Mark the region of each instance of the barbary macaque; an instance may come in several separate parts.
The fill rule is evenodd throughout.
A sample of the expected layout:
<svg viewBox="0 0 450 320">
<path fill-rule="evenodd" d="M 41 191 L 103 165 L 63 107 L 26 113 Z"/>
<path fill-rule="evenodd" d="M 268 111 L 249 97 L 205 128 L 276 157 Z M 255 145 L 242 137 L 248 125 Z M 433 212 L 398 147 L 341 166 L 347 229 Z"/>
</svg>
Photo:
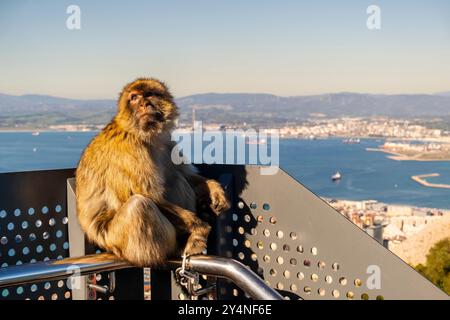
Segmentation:
<svg viewBox="0 0 450 320">
<path fill-rule="evenodd" d="M 163 82 L 150 78 L 140 78 L 125 86 L 118 99 L 118 112 L 108 125 L 95 137 L 84 151 L 76 172 L 76 191 L 77 215 L 81 226 L 90 241 L 134 265 L 150 267 L 160 266 L 168 258 L 183 254 L 188 255 L 201 254 L 205 249 L 210 226 L 196 215 L 196 208 L 207 205 L 217 215 L 229 209 L 229 203 L 221 186 L 217 181 L 205 178 L 197 174 L 192 166 L 188 164 L 175 165 L 170 158 L 175 144 L 171 139 L 171 132 L 174 128 L 178 113 L 178 109 L 170 92 Z"/>
</svg>

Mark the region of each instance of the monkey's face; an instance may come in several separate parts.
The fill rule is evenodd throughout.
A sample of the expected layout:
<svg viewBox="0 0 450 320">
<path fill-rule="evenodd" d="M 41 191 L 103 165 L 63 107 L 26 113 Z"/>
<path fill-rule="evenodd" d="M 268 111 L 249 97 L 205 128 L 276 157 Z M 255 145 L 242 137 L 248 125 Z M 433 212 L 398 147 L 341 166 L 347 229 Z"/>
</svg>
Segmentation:
<svg viewBox="0 0 450 320">
<path fill-rule="evenodd" d="M 175 120 L 178 115 L 178 111 L 172 96 L 164 84 L 156 80 L 150 79 L 138 79 L 127 87 L 124 93 L 126 96 L 126 102 L 126 110 L 130 113 L 133 124 L 140 132 L 158 133 L 164 131 L 168 126 L 173 124 L 173 120 Z"/>
</svg>

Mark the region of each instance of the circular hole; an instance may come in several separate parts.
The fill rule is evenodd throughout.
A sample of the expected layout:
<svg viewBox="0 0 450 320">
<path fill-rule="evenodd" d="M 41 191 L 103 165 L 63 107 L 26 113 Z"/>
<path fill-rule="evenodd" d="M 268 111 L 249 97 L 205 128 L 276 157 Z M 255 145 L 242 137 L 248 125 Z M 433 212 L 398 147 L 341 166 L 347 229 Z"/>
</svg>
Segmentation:
<svg viewBox="0 0 450 320">
<path fill-rule="evenodd" d="M 15 209 L 14 213 L 14 217 L 15 216 L 17 217 L 21 215 L 21 210 L 19 209 Z"/>
<path fill-rule="evenodd" d="M 232 214 L 232 220 L 236 222 L 238 219 L 238 218 L 237 214 Z"/>
<path fill-rule="evenodd" d="M 31 292 L 36 292 L 38 288 L 36 284 L 33 284 L 33 286 L 32 284 L 30 288 Z"/>
<path fill-rule="evenodd" d="M 376 300 L 384 300 L 384 296 L 381 295 L 377 295 L 379 296 L 376 296 Z"/>
<path fill-rule="evenodd" d="M 12 257 L 15 256 L 15 250 L 12 248 L 8 250 L 8 256 Z"/>
<path fill-rule="evenodd" d="M 257 217 L 257 222 L 262 223 L 264 219 L 263 216 L 259 215 Z"/>
<path fill-rule="evenodd" d="M 256 235 L 257 234 L 257 230 L 255 228 L 251 228 L 250 233 L 252 235 Z"/>
<path fill-rule="evenodd" d="M 281 239 L 281 237 L 282 239 L 284 235 L 283 231 L 279 230 L 279 232 L 278 230 L 276 234 L 277 236 L 277 237 Z"/>
<path fill-rule="evenodd" d="M 237 239 L 233 239 L 232 242 L 234 247 L 237 247 L 238 245 L 238 240 Z"/>
<path fill-rule="evenodd" d="M 299 280 L 303 280 L 304 278 L 305 277 L 303 272 L 298 272 L 297 275 L 297 277 Z"/>
<path fill-rule="evenodd" d="M 53 300 L 57 300 L 58 299 L 58 295 L 55 293 L 54 292 L 51 296 L 52 301 Z"/>
<path fill-rule="evenodd" d="M 290 234 L 290 238 L 293 240 L 296 240 L 297 238 L 297 234 L 295 232 L 291 232 Z"/>
<path fill-rule="evenodd" d="M 34 216 L 35 210 L 34 208 L 33 208 L 29 208 L 28 211 L 28 215 L 32 216 L 33 214 Z"/>
<path fill-rule="evenodd" d="M 257 255 L 254 253 L 251 254 L 251 258 L 253 261 L 257 261 Z"/>
<path fill-rule="evenodd" d="M 63 210 L 62 209 L 61 205 L 57 205 L 55 208 L 55 210 L 58 214 L 59 213 Z"/>
<path fill-rule="evenodd" d="M 268 229 L 264 229 L 263 231 L 263 235 L 267 237 L 271 236 L 270 235 L 270 231 Z"/>
<path fill-rule="evenodd" d="M 250 204 L 250 208 L 252 209 L 256 209 L 257 208 L 257 204 L 255 202 L 251 202 Z"/>
<path fill-rule="evenodd" d="M 42 226 L 42 221 L 38 219 L 37 221 L 36 219 L 35 226 L 38 228 Z"/>
<path fill-rule="evenodd" d="M 283 276 L 287 279 L 291 278 L 290 277 L 290 271 L 286 270 L 283 272 Z"/>
<path fill-rule="evenodd" d="M 290 264 L 293 265 L 297 265 L 297 260 L 295 258 L 291 258 L 290 260 Z"/>
<path fill-rule="evenodd" d="M 360 279 L 356 279 L 354 280 L 354 284 L 356 287 L 360 287 L 362 285 L 362 281 Z"/>
<path fill-rule="evenodd" d="M 237 205 L 239 209 L 243 209 L 244 207 L 244 203 L 241 201 L 239 201 Z"/>
<path fill-rule="evenodd" d="M 260 249 L 263 249 L 263 242 L 262 241 L 258 241 L 257 243 L 257 247 Z"/>
<path fill-rule="evenodd" d="M 361 299 L 364 300 L 369 300 L 369 295 L 366 293 L 364 293 L 361 295 Z"/>
<path fill-rule="evenodd" d="M 250 215 L 246 214 L 245 216 L 244 214 L 244 221 L 248 223 L 252 220 L 251 219 Z"/>
<path fill-rule="evenodd" d="M 273 243 L 270 244 L 270 248 L 274 251 L 278 248 L 277 247 L 276 243 L 271 242 Z"/>
<path fill-rule="evenodd" d="M 277 287 L 279 290 L 283 290 L 284 289 L 284 285 L 280 282 L 277 283 Z"/>
<path fill-rule="evenodd" d="M 56 220 L 53 218 L 52 217 L 49 221 L 49 225 L 52 226 L 54 226 L 56 224 Z"/>
<path fill-rule="evenodd" d="M 20 235 L 16 235 L 15 238 L 15 242 L 17 243 L 21 243 L 22 241 L 22 236 Z"/>
<path fill-rule="evenodd" d="M 318 290 L 318 294 L 321 296 L 325 296 L 326 292 L 326 290 L 322 288 L 319 288 Z"/>
<path fill-rule="evenodd" d="M 18 288 L 17 286 L 16 292 L 19 296 L 20 295 L 24 292 L 24 288 L 20 286 Z"/>
<path fill-rule="evenodd" d="M 7 289 L 3 289 L 2 292 L 2 297 L 8 297 L 9 295 L 9 290 Z"/>
<path fill-rule="evenodd" d="M 304 250 L 302 246 L 300 245 L 298 246 L 297 247 L 297 252 L 302 253 L 304 252 Z"/>
<path fill-rule="evenodd" d="M 274 269 L 270 269 L 269 273 L 270 273 L 271 276 L 276 276 L 277 275 L 277 271 Z"/>
<path fill-rule="evenodd" d="M 303 263 L 305 267 L 310 267 L 311 265 L 311 261 L 306 259 L 303 261 Z"/>
<path fill-rule="evenodd" d="M 340 267 L 338 263 L 337 264 L 336 262 L 332 264 L 332 268 L 334 271 L 338 271 Z"/>
<path fill-rule="evenodd" d="M 48 233 L 47 231 L 43 233 L 43 239 L 46 239 L 44 240 L 48 239 L 50 234 L 49 235 L 49 231 Z"/>
<path fill-rule="evenodd" d="M 70 291 L 66 291 L 64 295 L 65 298 L 68 299 L 72 296 L 71 295 Z"/>
<path fill-rule="evenodd" d="M 299 289 L 298 288 L 296 284 L 291 284 L 290 289 L 295 292 Z"/>
<path fill-rule="evenodd" d="M 325 277 L 325 279 L 326 283 L 330 284 L 334 281 L 333 280 L 332 276 L 328 275 Z"/>
<path fill-rule="evenodd" d="M 340 279 L 339 277 L 339 283 L 344 286 L 347 285 L 347 279 L 345 277 L 341 277 Z"/>
<path fill-rule="evenodd" d="M 51 286 L 50 282 L 46 282 L 44 285 L 44 289 L 47 290 L 48 290 L 52 287 Z"/>
<path fill-rule="evenodd" d="M 37 237 L 36 236 L 34 233 L 30 233 L 29 236 L 29 240 L 32 241 L 36 240 Z"/>
<path fill-rule="evenodd" d="M 332 292 L 332 296 L 335 298 L 339 298 L 340 294 L 341 293 L 337 290 L 333 290 Z"/>
<path fill-rule="evenodd" d="M 68 222 L 68 218 L 67 217 L 63 217 L 62 222 L 63 224 L 67 224 Z"/>
<path fill-rule="evenodd" d="M 41 211 L 43 214 L 47 214 L 49 211 L 48 207 L 47 206 L 43 206 L 45 207 L 42 207 Z"/>
<path fill-rule="evenodd" d="M 319 277 L 318 276 L 318 275 L 313 273 L 312 275 L 311 273 L 311 280 L 315 282 L 317 281 Z"/>
<path fill-rule="evenodd" d="M 64 281 L 63 280 L 59 280 L 57 284 L 57 285 L 59 288 L 63 287 L 64 283 Z"/>
<path fill-rule="evenodd" d="M 270 205 L 268 203 L 264 203 L 263 206 L 263 210 L 267 210 L 266 211 L 270 210 Z"/>
<path fill-rule="evenodd" d="M 1 210 L 0 213 L 0 218 L 5 218 L 7 216 L 7 212 L 5 210 Z"/>
<path fill-rule="evenodd" d="M 242 260 L 244 260 L 245 256 L 244 253 L 240 252 L 238 254 L 238 258 Z"/>
<path fill-rule="evenodd" d="M 318 251 L 316 247 L 312 247 L 311 250 L 311 252 L 313 255 L 317 255 Z"/>
<path fill-rule="evenodd" d="M 276 224 L 277 221 L 275 217 L 271 217 L 270 216 L 269 221 L 271 224 Z"/>
<path fill-rule="evenodd" d="M 238 233 L 242 235 L 246 232 L 245 231 L 243 227 L 239 227 L 238 229 Z"/>
<path fill-rule="evenodd" d="M 283 257 L 279 256 L 278 258 L 277 256 L 277 263 L 281 265 L 282 263 L 283 265 L 284 261 Z"/>
<path fill-rule="evenodd" d="M 270 262 L 270 256 L 266 255 L 265 256 L 264 254 L 263 259 L 265 262 Z"/>
<path fill-rule="evenodd" d="M 45 300 L 44 295 L 43 297 L 42 295 L 38 297 L 38 300 Z"/>
<path fill-rule="evenodd" d="M 36 248 L 36 252 L 38 253 L 42 253 L 43 249 L 42 245 L 38 245 Z"/>
<path fill-rule="evenodd" d="M 24 263 L 20 260 L 19 259 L 16 263 L 16 265 L 21 265 Z"/>
<path fill-rule="evenodd" d="M 311 292 L 311 287 L 307 286 L 304 287 L 304 291 L 306 294 L 310 294 Z"/>
<path fill-rule="evenodd" d="M 24 230 L 28 228 L 28 222 L 27 221 L 23 221 L 21 225 L 22 229 L 24 229 Z"/>
<path fill-rule="evenodd" d="M 283 246 L 283 251 L 289 251 L 290 249 L 289 245 L 285 244 Z"/>
<path fill-rule="evenodd" d="M 349 299 L 353 299 L 354 297 L 354 293 L 352 291 L 348 291 L 350 292 L 347 292 L 346 297 Z"/>
<path fill-rule="evenodd" d="M 11 231 L 14 229 L 14 223 L 10 222 L 12 223 L 8 223 L 7 228 L 10 232 Z"/>
<path fill-rule="evenodd" d="M 25 256 L 26 255 L 30 253 L 30 251 L 28 247 L 24 247 L 22 250 L 22 252 Z"/>
<path fill-rule="evenodd" d="M 4 236 L 0 238 L 0 242 L 2 245 L 6 245 L 8 242 L 8 241 L 7 237 Z"/>
<path fill-rule="evenodd" d="M 244 241 L 244 243 L 245 247 L 250 248 L 251 246 L 251 241 L 247 239 Z"/>
<path fill-rule="evenodd" d="M 318 268 L 322 270 L 325 268 L 326 264 L 324 261 L 319 261 L 318 264 Z"/>
</svg>

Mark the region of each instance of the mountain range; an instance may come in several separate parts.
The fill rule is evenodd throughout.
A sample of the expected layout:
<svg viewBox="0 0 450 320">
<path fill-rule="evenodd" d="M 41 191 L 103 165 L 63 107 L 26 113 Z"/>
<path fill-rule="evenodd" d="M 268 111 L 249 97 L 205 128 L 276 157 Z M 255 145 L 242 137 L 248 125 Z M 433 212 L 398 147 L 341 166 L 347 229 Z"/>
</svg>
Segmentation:
<svg viewBox="0 0 450 320">
<path fill-rule="evenodd" d="M 360 117 L 385 116 L 399 118 L 428 118 L 437 117 L 450 118 L 450 91 L 436 94 L 406 94 L 394 95 L 347 93 L 340 93 L 286 97 L 269 94 L 235 93 L 211 93 L 199 94 L 178 98 L 176 102 L 180 109 L 180 122 L 190 122 L 192 118 L 192 109 L 195 109 L 195 119 L 210 123 L 237 124 L 245 122 L 251 124 L 276 124 L 288 122 L 299 122 L 314 116 L 329 117 L 339 117 L 343 116 Z M 0 94 L 0 128 L 26 127 L 43 128 L 58 124 L 80 124 L 99 125 L 104 124 L 112 118 L 116 110 L 116 100 L 80 100 L 41 95 L 23 95 L 19 96 L 4 94 Z"/>
</svg>

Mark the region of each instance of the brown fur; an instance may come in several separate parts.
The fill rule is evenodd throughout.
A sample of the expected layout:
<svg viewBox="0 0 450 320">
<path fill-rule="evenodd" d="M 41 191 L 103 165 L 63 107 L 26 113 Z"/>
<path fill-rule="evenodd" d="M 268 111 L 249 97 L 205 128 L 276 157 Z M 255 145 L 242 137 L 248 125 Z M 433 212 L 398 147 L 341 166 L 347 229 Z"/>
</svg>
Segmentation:
<svg viewBox="0 0 450 320">
<path fill-rule="evenodd" d="M 190 165 L 175 165 L 171 160 L 171 152 L 174 144 L 170 139 L 170 134 L 174 126 L 174 121 L 178 115 L 178 110 L 166 85 L 155 79 L 140 78 L 124 87 L 118 102 L 118 113 L 108 125 L 96 136 L 83 153 L 76 174 L 77 212 L 79 221 L 88 238 L 99 246 L 138 266 L 157 266 L 162 264 L 168 257 L 179 254 L 182 249 L 180 239 L 187 239 L 184 250 L 187 255 L 201 253 L 206 247 L 206 242 L 210 226 L 196 216 L 195 210 L 198 202 L 207 203 L 216 214 L 228 209 L 229 205 L 220 184 L 212 180 L 208 180 L 196 174 Z"/>
</svg>

